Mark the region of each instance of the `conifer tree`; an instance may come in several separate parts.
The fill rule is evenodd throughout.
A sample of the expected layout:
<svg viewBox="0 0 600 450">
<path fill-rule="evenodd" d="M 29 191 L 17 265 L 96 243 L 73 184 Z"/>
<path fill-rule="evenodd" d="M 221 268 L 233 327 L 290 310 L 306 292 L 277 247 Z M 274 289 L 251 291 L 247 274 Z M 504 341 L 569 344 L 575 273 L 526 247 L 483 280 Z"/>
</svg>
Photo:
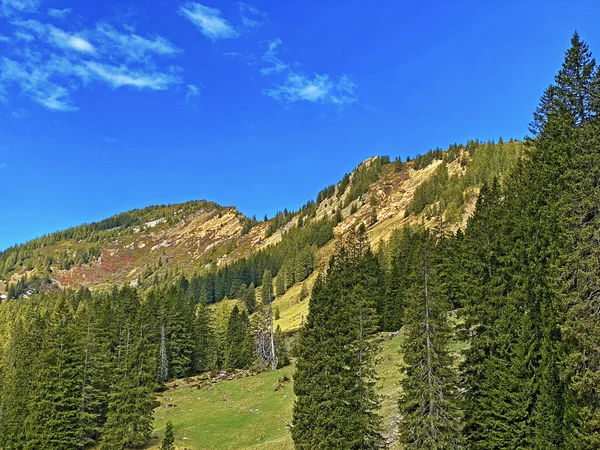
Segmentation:
<svg viewBox="0 0 600 450">
<path fill-rule="evenodd" d="M 160 450 L 175 450 L 174 441 L 175 441 L 174 436 L 173 430 L 173 426 L 171 421 L 167 421 L 166 428 L 160 448 Z"/>
<path fill-rule="evenodd" d="M 376 310 L 377 298 L 370 294 L 377 291 L 377 260 L 368 247 L 365 230 L 362 226 L 358 233 L 353 234 L 346 244 L 339 247 L 330 261 L 327 278 L 319 277 L 313 288 L 307 323 L 301 332 L 296 373 L 294 377 L 294 389 L 297 397 L 294 409 L 292 435 L 296 449 L 330 448 L 335 449 L 378 449 L 382 443 L 378 417 L 374 412 L 377 407 L 377 400 L 373 387 L 373 366 L 374 350 L 373 335 L 377 325 Z"/>
<path fill-rule="evenodd" d="M 38 370 L 35 355 L 42 345 L 42 318 L 31 300 L 23 301 L 20 308 L 12 318 L 13 327 L 9 335 L 6 352 L 3 363 L 3 379 L 0 387 L 2 395 L 0 421 L 0 445 L 7 450 L 22 449 L 27 442 L 25 425 L 32 402 L 33 394 L 31 387 L 31 380 L 35 379 Z"/>
<path fill-rule="evenodd" d="M 576 449 L 591 449 L 600 446 L 600 352 L 596 344 L 600 338 L 600 313 L 598 295 L 600 284 L 600 271 L 598 267 L 598 228 L 600 224 L 599 204 L 600 192 L 598 181 L 600 174 L 600 71 L 587 46 L 575 32 L 561 70 L 556 78 L 557 94 L 552 104 L 554 109 L 568 112 L 558 117 L 545 113 L 536 141 L 537 145 L 551 145 L 560 142 L 568 146 L 572 158 L 565 177 L 570 184 L 569 188 L 564 190 L 563 204 L 569 215 L 569 236 L 563 270 L 564 275 L 563 306 L 566 310 L 565 322 L 561 330 L 564 334 L 566 352 L 564 377 L 567 384 L 565 407 L 565 447 Z M 557 134 L 569 126 L 570 133 Z"/>
<path fill-rule="evenodd" d="M 463 447 L 462 423 L 458 400 L 458 378 L 453 365 L 453 359 L 449 350 L 451 336 L 448 324 L 448 305 L 440 277 L 443 262 L 437 257 L 433 237 L 426 235 L 419 241 L 418 256 L 418 264 L 412 268 L 411 272 L 405 274 L 411 284 L 407 292 L 405 315 L 406 319 L 407 337 L 403 345 L 404 373 L 402 380 L 402 394 L 399 404 L 402 420 L 400 426 L 400 439 L 406 448 L 417 449 L 458 449 Z"/>
<path fill-rule="evenodd" d="M 194 373 L 201 373 L 210 370 L 215 369 L 217 364 L 217 351 L 218 353 L 217 339 L 211 311 L 207 306 L 198 305 L 195 319 L 194 330 L 194 337 L 195 341 L 192 361 L 192 365 Z"/>
<path fill-rule="evenodd" d="M 55 449 L 74 448 L 81 448 L 90 442 L 85 440 L 80 419 L 80 408 L 83 362 L 79 356 L 79 350 L 72 323 L 72 309 L 65 295 L 62 295 L 55 304 L 50 315 L 46 318 L 41 347 L 38 352 L 38 368 L 33 381 L 31 402 L 27 419 L 25 423 L 27 437 L 25 447 L 30 449 L 41 448 Z"/>
<path fill-rule="evenodd" d="M 251 337 L 249 331 L 249 320 L 246 312 L 240 309 L 235 305 L 229 317 L 225 339 L 225 355 L 224 366 L 228 369 L 241 369 L 247 367 L 252 363 L 253 357 Z"/>
<path fill-rule="evenodd" d="M 113 388 L 109 400 L 107 419 L 102 429 L 101 448 L 109 450 L 130 447 L 137 448 L 142 446 L 149 440 L 152 429 L 153 409 L 152 389 L 154 385 L 156 363 L 154 359 L 156 352 L 149 339 L 150 331 L 150 320 L 140 304 L 137 292 L 128 288 L 123 288 L 115 294 L 120 304 L 116 313 L 120 315 L 120 319 L 118 334 L 116 370 Z"/>
</svg>

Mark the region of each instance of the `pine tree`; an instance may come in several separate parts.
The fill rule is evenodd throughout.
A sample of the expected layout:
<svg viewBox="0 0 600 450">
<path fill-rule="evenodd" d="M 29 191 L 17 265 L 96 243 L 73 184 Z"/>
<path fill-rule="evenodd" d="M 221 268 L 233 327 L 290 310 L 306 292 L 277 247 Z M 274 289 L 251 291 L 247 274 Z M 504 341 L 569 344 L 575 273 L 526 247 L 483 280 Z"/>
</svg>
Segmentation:
<svg viewBox="0 0 600 450">
<path fill-rule="evenodd" d="M 448 321 L 448 304 L 440 278 L 442 261 L 436 260 L 436 250 L 432 236 L 424 236 L 418 248 L 418 264 L 408 273 L 404 275 L 410 282 L 407 297 L 405 314 L 406 318 L 407 337 L 402 347 L 404 356 L 402 386 L 402 395 L 399 403 L 402 419 L 400 426 L 400 439 L 406 448 L 421 449 L 458 449 L 463 447 L 461 412 L 458 405 L 458 382 L 449 348 L 451 337 Z"/>
<path fill-rule="evenodd" d="M 29 449 L 46 448 L 50 449 L 81 448 L 90 443 L 85 439 L 80 418 L 82 375 L 83 362 L 79 356 L 79 350 L 72 323 L 72 310 L 65 294 L 58 299 L 46 321 L 41 347 L 38 354 L 39 362 L 38 370 L 33 380 L 31 404 L 25 425 L 27 439 L 24 447 Z"/>
<path fill-rule="evenodd" d="M 225 354 L 224 367 L 228 369 L 241 369 L 247 367 L 252 363 L 253 357 L 251 337 L 249 333 L 249 321 L 246 311 L 241 311 L 236 304 L 229 317 L 225 339 Z"/>
<path fill-rule="evenodd" d="M 174 439 L 173 427 L 171 421 L 167 421 L 166 428 L 160 448 L 160 450 L 175 450 Z"/>
<path fill-rule="evenodd" d="M 192 360 L 192 365 L 194 373 L 201 373 L 210 370 L 215 369 L 217 365 L 217 354 L 218 350 L 217 339 L 211 311 L 207 306 L 198 305 L 194 325 L 194 336 L 195 342 Z"/>
<path fill-rule="evenodd" d="M 181 378 L 190 374 L 194 346 L 193 337 L 193 321 L 194 311 L 187 298 L 181 291 L 172 286 L 165 294 L 168 318 L 166 328 L 166 350 L 168 357 L 168 362 L 169 376 L 172 378 Z"/>
<path fill-rule="evenodd" d="M 0 443 L 3 449 L 10 450 L 22 449 L 27 442 L 25 424 L 32 404 L 33 394 L 31 387 L 31 380 L 35 379 L 39 368 L 35 355 L 42 345 L 42 335 L 44 320 L 34 306 L 32 300 L 23 301 L 20 309 L 12 319 L 13 325 L 9 337 L 3 363 L 3 377 L 1 386 Z"/>
<path fill-rule="evenodd" d="M 118 335 L 116 371 L 113 388 L 109 400 L 107 419 L 102 429 L 101 448 L 109 450 L 130 447 L 137 448 L 142 446 L 150 439 L 154 408 L 152 390 L 155 380 L 155 371 L 156 365 L 155 356 L 157 352 L 150 342 L 150 319 L 140 303 L 137 292 L 128 288 L 124 288 L 114 294 L 119 304 L 117 312 L 120 316 Z"/>
<path fill-rule="evenodd" d="M 378 417 L 374 412 L 377 407 L 377 400 L 373 387 L 373 366 L 374 350 L 373 335 L 377 327 L 376 309 L 377 299 L 370 295 L 378 278 L 372 276 L 377 260 L 369 250 L 366 238 L 366 231 L 363 226 L 358 233 L 352 235 L 346 244 L 338 248 L 331 260 L 326 278 L 319 277 L 313 288 L 307 323 L 301 332 L 296 373 L 294 377 L 294 389 L 297 397 L 294 409 L 292 435 L 296 449 L 328 448 L 335 449 L 375 449 L 381 446 Z"/>
<path fill-rule="evenodd" d="M 563 328 L 566 352 L 564 377 L 568 383 L 565 405 L 565 446 L 575 449 L 591 449 L 600 447 L 600 352 L 596 344 L 600 338 L 600 311 L 598 297 L 600 282 L 600 271 L 598 267 L 598 229 L 600 222 L 598 203 L 600 196 L 598 181 L 600 174 L 600 70 L 584 42 L 575 34 L 556 82 L 560 94 L 556 102 L 567 112 L 572 124 L 570 135 L 551 136 L 553 141 L 560 139 L 568 145 L 573 159 L 565 176 L 570 183 L 569 189 L 565 191 L 563 203 L 570 216 L 570 232 L 564 264 L 564 283 L 563 300 L 566 311 L 565 323 Z M 567 123 L 551 117 L 543 121 L 537 142 L 542 141 L 561 124 Z"/>
</svg>

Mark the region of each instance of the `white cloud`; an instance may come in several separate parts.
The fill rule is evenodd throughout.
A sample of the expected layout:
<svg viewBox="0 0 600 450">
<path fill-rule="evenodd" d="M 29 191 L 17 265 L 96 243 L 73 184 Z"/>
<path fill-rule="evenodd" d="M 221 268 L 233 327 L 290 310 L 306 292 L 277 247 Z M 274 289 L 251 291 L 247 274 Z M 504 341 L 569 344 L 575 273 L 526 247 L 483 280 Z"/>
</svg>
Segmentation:
<svg viewBox="0 0 600 450">
<path fill-rule="evenodd" d="M 32 36 L 24 30 L 30 31 L 38 35 L 39 38 L 52 45 L 67 50 L 73 50 L 84 53 L 94 53 L 96 48 L 85 38 L 80 33 L 72 34 L 52 25 L 42 23 L 36 20 L 28 20 L 26 21 L 14 21 L 13 24 L 20 29 L 15 33 L 20 33 L 20 37 L 25 40 L 31 40 L 26 35 Z"/>
<path fill-rule="evenodd" d="M 10 42 L 11 39 L 8 36 L 0 35 L 0 42 L 5 43 Z"/>
<path fill-rule="evenodd" d="M 239 33 L 232 27 L 227 20 L 221 17 L 221 12 L 217 9 L 208 7 L 198 3 L 193 2 L 189 2 L 180 7 L 179 12 L 190 20 L 194 24 L 196 25 L 205 36 L 213 41 L 221 39 L 229 39 L 238 37 Z"/>
<path fill-rule="evenodd" d="M 40 0 L 1 0 L 1 4 L 0 8 L 5 15 L 9 16 L 19 12 L 26 13 L 30 13 L 35 11 L 39 8 Z"/>
<path fill-rule="evenodd" d="M 68 16 L 71 12 L 71 8 L 58 9 L 54 8 L 50 8 L 47 12 L 49 16 L 59 19 L 62 19 Z"/>
<path fill-rule="evenodd" d="M 278 100 L 290 103 L 305 101 L 313 103 L 325 103 L 344 106 L 357 101 L 356 89 L 357 87 L 346 74 L 334 81 L 328 74 L 315 74 L 312 78 L 294 68 L 297 64 L 290 65 L 282 60 L 277 56 L 277 49 L 283 42 L 278 38 L 267 42 L 268 46 L 261 59 L 269 65 L 260 69 L 262 75 L 270 75 L 285 74 L 285 79 L 281 82 L 268 89 L 263 90 L 263 94 Z"/>
<path fill-rule="evenodd" d="M 176 54 L 182 51 L 166 39 L 160 36 L 158 36 L 152 39 L 143 37 L 130 31 L 129 33 L 122 33 L 113 27 L 107 24 L 99 24 L 96 28 L 96 38 L 102 43 L 102 47 L 108 52 L 123 55 L 128 61 L 140 61 L 146 59 L 152 54 L 162 55 L 167 56 Z"/>
<path fill-rule="evenodd" d="M 14 33 L 14 35 L 18 40 L 22 40 L 28 42 L 35 40 L 35 37 L 29 33 L 24 32 L 20 31 L 18 31 Z"/>
<path fill-rule="evenodd" d="M 82 37 L 75 35 L 71 35 L 58 28 L 49 25 L 49 36 L 51 41 L 56 45 L 65 49 L 70 49 L 85 53 L 95 53 L 95 48 L 91 43 Z"/>
<path fill-rule="evenodd" d="M 226 52 L 222 53 L 222 56 L 241 61 L 250 66 L 252 66 L 256 63 L 256 59 L 255 55 L 251 53 L 247 54 L 244 54 L 239 52 L 229 51 L 231 52 Z"/>
<path fill-rule="evenodd" d="M 321 75 L 317 74 L 312 78 L 299 73 L 290 73 L 284 83 L 264 91 L 265 94 L 275 99 L 291 103 L 301 101 L 306 101 L 314 103 L 329 103 L 342 106 L 354 102 L 357 98 L 355 93 L 356 85 L 345 75 L 339 78 L 337 82 L 333 82 L 327 74 Z"/>
<path fill-rule="evenodd" d="M 134 33 L 131 29 L 124 32 L 104 23 L 96 24 L 94 28 L 75 30 L 64 29 L 35 20 L 24 20 L 14 19 L 9 22 L 14 27 L 13 34 L 18 45 L 10 46 L 0 60 L 0 100 L 7 102 L 8 87 L 16 87 L 21 94 L 52 111 L 75 111 L 79 108 L 73 104 L 72 97 L 75 92 L 95 82 L 106 84 L 114 89 L 131 88 L 138 90 L 161 91 L 181 82 L 179 74 L 181 70 L 178 66 L 161 67 L 159 57 L 170 56 L 182 51 L 166 39 L 159 36 L 149 37 Z"/>
<path fill-rule="evenodd" d="M 251 29 L 258 28 L 268 22 L 268 14 L 248 4 L 244 3 L 239 3 L 239 7 L 242 23 L 246 29 Z"/>
<path fill-rule="evenodd" d="M 138 89 L 161 90 L 167 89 L 172 84 L 177 83 L 181 80 L 175 75 L 166 73 L 148 73 L 138 70 L 132 70 L 125 66 L 114 66 L 92 62 L 88 62 L 86 66 L 90 73 L 96 77 L 105 81 L 113 87 L 118 88 L 124 86 L 130 86 Z"/>
<path fill-rule="evenodd" d="M 265 75 L 269 75 L 275 73 L 279 73 L 289 69 L 289 66 L 276 56 L 277 47 L 282 44 L 282 40 L 279 38 L 269 41 L 267 41 L 268 47 L 262 57 L 264 61 L 270 64 L 271 66 L 260 69 L 261 74 Z"/>
<path fill-rule="evenodd" d="M 56 111 L 75 111 L 79 108 L 74 107 L 70 102 L 69 93 L 66 88 L 56 84 L 50 79 L 54 72 L 46 67 L 40 68 L 18 62 L 5 57 L 0 62 L 0 84 L 4 86 L 11 83 L 17 84 L 23 93 L 27 94 L 33 100 L 48 109 Z"/>
<path fill-rule="evenodd" d="M 201 88 L 196 85 L 192 84 L 188 84 L 187 86 L 186 93 L 186 101 L 188 102 L 193 98 L 199 96 Z"/>
</svg>

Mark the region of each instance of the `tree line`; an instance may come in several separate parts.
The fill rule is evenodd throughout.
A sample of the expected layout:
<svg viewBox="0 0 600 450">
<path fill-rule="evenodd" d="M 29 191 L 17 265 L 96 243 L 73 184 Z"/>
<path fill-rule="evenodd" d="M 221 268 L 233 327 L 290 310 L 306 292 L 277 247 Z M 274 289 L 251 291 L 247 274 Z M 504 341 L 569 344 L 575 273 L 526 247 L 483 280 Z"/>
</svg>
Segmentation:
<svg viewBox="0 0 600 450">
<path fill-rule="evenodd" d="M 431 231 L 403 229 L 374 258 L 360 236 L 348 239 L 331 259 L 328 271 L 314 286 L 306 327 L 301 331 L 294 389 L 297 396 L 292 434 L 297 449 L 375 449 L 387 446 L 376 414 L 378 400 L 372 389 L 377 330 L 402 331 L 401 392 L 398 398 L 399 440 L 406 449 L 597 449 L 600 445 L 600 276 L 598 234 L 600 218 L 600 71 L 586 44 L 575 34 L 555 81 L 546 90 L 534 115 L 525 152 L 505 180 L 490 179 L 481 189 L 476 210 L 464 233 L 448 234 L 439 215 L 438 225 Z"/>
<path fill-rule="evenodd" d="M 92 294 L 86 289 L 43 294 L 0 303 L 0 445 L 4 449 L 80 449 L 99 444 L 102 449 L 142 448 L 150 438 L 153 427 L 154 392 L 161 390 L 168 380 L 196 375 L 207 371 L 252 368 L 277 368 L 290 363 L 282 331 L 273 327 L 272 298 L 265 290 L 273 290 L 273 279 L 267 270 L 263 280 L 263 296 L 251 318 L 243 304 L 234 306 L 224 322 L 218 323 L 209 305 L 196 303 L 181 287 L 184 283 L 154 288 L 145 295 L 131 287 L 115 288 L 109 293 Z M 262 342 L 269 344 L 267 353 L 263 351 Z"/>
</svg>

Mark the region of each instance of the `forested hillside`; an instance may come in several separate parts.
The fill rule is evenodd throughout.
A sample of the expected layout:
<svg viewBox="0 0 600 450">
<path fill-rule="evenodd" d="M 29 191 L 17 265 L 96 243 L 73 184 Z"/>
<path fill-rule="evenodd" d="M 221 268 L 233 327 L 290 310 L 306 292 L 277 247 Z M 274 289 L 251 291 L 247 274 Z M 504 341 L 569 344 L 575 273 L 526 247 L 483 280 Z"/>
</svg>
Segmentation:
<svg viewBox="0 0 600 450">
<path fill-rule="evenodd" d="M 575 33 L 561 69 L 540 100 L 526 142 L 472 142 L 434 150 L 406 162 L 383 157 L 369 159 L 293 213 L 285 210 L 269 220 L 248 219 L 235 210 L 204 202 L 149 208 L 40 238 L 1 253 L 0 264 L 9 299 L 0 303 L 0 447 L 4 449 L 78 449 L 99 445 L 103 449 L 143 448 L 152 438 L 155 394 L 172 388 L 174 378 L 196 386 L 199 394 L 224 378 L 240 377 L 293 365 L 293 379 L 279 379 L 276 390 L 293 381 L 294 403 L 291 422 L 285 425 L 296 449 L 600 449 L 600 350 L 598 210 L 600 198 L 600 72 L 586 44 Z M 401 336 L 401 349 L 387 365 L 398 372 L 392 407 L 376 377 L 383 364 L 377 355 L 383 338 Z M 160 431 L 164 449 L 174 440 L 185 446 L 180 427 L 185 418 L 160 412 L 173 420 Z M 301 318 L 285 322 L 293 309 Z"/>
</svg>

